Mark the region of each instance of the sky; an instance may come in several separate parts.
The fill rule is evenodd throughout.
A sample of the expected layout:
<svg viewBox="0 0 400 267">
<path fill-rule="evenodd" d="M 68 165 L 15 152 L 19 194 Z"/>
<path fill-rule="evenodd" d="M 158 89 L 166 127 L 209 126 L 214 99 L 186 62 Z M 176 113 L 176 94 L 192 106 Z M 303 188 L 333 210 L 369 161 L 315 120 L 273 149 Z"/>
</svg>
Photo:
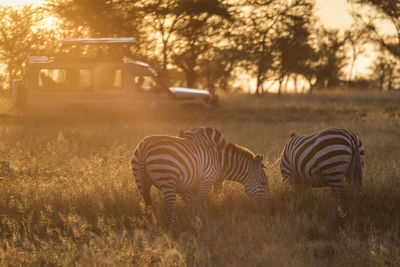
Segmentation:
<svg viewBox="0 0 400 267">
<path fill-rule="evenodd" d="M 0 0 L 0 5 L 4 5 L 7 6 L 11 5 L 26 4 L 36 4 L 38 5 L 44 2 L 44 0 Z"/>
<path fill-rule="evenodd" d="M 351 15 L 349 14 L 349 10 L 351 7 L 346 0 L 316 0 L 316 15 L 320 18 L 322 23 L 326 26 L 330 28 L 348 28 L 353 21 Z"/>
</svg>

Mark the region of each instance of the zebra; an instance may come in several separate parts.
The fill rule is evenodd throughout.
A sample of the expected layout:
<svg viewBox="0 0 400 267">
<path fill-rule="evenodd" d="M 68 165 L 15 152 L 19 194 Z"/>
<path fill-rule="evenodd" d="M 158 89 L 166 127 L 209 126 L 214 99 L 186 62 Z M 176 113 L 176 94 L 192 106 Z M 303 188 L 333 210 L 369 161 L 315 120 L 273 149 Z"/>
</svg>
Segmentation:
<svg viewBox="0 0 400 267">
<path fill-rule="evenodd" d="M 222 167 L 220 178 L 215 182 L 216 189 L 218 192 L 218 187 L 222 187 L 222 182 L 225 180 L 229 180 L 238 182 L 242 184 L 246 193 L 249 197 L 257 202 L 265 204 L 271 197 L 268 178 L 265 172 L 266 167 L 263 163 L 263 155 L 260 154 L 256 155 L 245 147 L 235 144 L 229 143 L 221 153 Z"/>
<path fill-rule="evenodd" d="M 222 190 L 222 186 L 224 179 L 229 180 L 236 181 L 243 184 L 246 194 L 254 199 L 259 198 L 262 202 L 271 198 L 269 187 L 268 179 L 264 171 L 266 168 L 263 162 L 263 155 L 255 155 L 247 148 L 234 144 L 230 144 L 226 145 L 226 140 L 220 131 L 214 128 L 206 127 L 203 128 L 196 128 L 186 132 L 180 131 L 179 136 L 185 138 L 190 138 L 216 148 L 219 154 L 218 158 L 221 162 L 222 169 L 214 184 L 214 191 L 219 194 Z M 246 161 L 247 166 L 254 166 L 250 170 L 256 170 L 257 173 L 253 175 L 242 175 L 240 168 L 240 164 Z M 254 179 L 254 177 L 259 177 L 258 179 Z"/>
<path fill-rule="evenodd" d="M 218 130 L 214 128 L 210 127 L 199 127 L 201 128 L 196 128 L 189 130 L 191 131 L 186 131 L 180 130 L 179 137 L 192 139 L 202 143 L 208 146 L 214 147 L 217 151 L 219 156 L 219 160 L 221 161 L 221 153 L 226 145 L 226 140 L 222 133 Z M 222 190 L 222 185 L 224 178 L 222 177 L 217 177 L 217 179 L 214 183 L 213 188 L 214 186 L 214 190 L 218 195 Z M 190 195 L 186 195 L 187 198 L 190 199 Z"/>
<path fill-rule="evenodd" d="M 217 153 L 200 143 L 193 140 L 170 136 L 160 135 L 146 136 L 138 145 L 133 153 L 131 163 L 137 187 L 142 195 L 147 206 L 151 206 L 150 190 L 153 185 L 161 191 L 164 198 L 164 203 L 167 216 L 170 224 L 173 228 L 177 227 L 174 213 L 176 197 L 177 193 L 197 196 L 197 207 L 206 211 L 208 206 L 206 202 L 211 186 L 216 178 L 218 166 L 214 164 Z"/>
<path fill-rule="evenodd" d="M 195 128 L 189 131 L 185 131 L 181 130 L 179 133 L 179 137 L 184 138 L 191 138 L 205 144 L 209 146 L 214 146 L 217 150 L 221 150 L 226 144 L 226 140 L 222 133 L 218 130 L 214 128 L 208 127 L 203 127 L 199 128 Z"/>
<path fill-rule="evenodd" d="M 176 197 L 176 193 L 185 194 L 190 194 L 196 197 L 196 206 L 208 216 L 208 210 L 207 201 L 210 190 L 217 177 L 220 177 L 223 169 L 222 163 L 231 168 L 229 174 L 238 181 L 244 183 L 246 192 L 251 197 L 257 200 L 262 201 L 268 199 L 269 195 L 268 181 L 262 166 L 262 156 L 255 156 L 250 152 L 235 145 L 231 144 L 227 146 L 227 157 L 221 157 L 221 153 L 217 152 L 214 146 L 206 145 L 196 139 L 175 137 L 171 136 L 156 135 L 145 137 L 137 146 L 133 153 L 131 162 L 134 177 L 138 188 L 144 199 L 146 206 L 151 205 L 150 190 L 153 185 L 161 191 L 164 198 L 164 203 L 167 216 L 170 226 L 176 229 L 177 225 L 174 213 Z"/>
<path fill-rule="evenodd" d="M 349 182 L 352 186 L 354 191 L 360 191 L 362 183 L 362 168 L 364 164 L 364 148 L 359 138 L 353 133 L 344 129 L 329 128 L 313 134 L 305 135 L 299 135 L 291 134 L 292 137 L 285 147 L 281 156 L 280 169 L 285 183 L 294 184 L 302 183 L 314 187 L 323 187 L 330 186 L 331 191 L 339 201 L 342 187 L 345 181 Z"/>
</svg>

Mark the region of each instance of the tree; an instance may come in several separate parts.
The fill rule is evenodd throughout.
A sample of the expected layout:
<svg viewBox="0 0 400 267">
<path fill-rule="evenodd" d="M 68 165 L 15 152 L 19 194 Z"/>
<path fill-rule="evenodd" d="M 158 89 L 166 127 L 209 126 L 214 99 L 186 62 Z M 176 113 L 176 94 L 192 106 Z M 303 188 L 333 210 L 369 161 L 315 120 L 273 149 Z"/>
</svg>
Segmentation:
<svg viewBox="0 0 400 267">
<path fill-rule="evenodd" d="M 243 3 L 242 8 L 244 15 L 242 15 L 245 35 L 248 41 L 246 47 L 249 52 L 247 61 L 248 65 L 248 69 L 252 70 L 256 79 L 256 94 L 262 94 L 265 90 L 264 86 L 268 80 L 271 86 L 278 81 L 282 89 L 284 79 L 288 80 L 289 76 L 300 71 L 300 66 L 304 66 L 307 58 L 311 56 L 312 49 L 309 43 L 310 33 L 314 18 L 312 13 L 313 7 L 313 2 L 305 0 L 286 1 L 280 0 L 248 0 Z"/>
<path fill-rule="evenodd" d="M 372 72 L 372 80 L 374 80 L 377 86 L 381 91 L 386 90 L 390 90 L 394 89 L 395 83 L 396 80 L 400 79 L 400 65 L 398 59 L 394 57 L 390 53 L 386 51 L 382 51 L 377 57 L 374 62 L 371 68 Z"/>
<path fill-rule="evenodd" d="M 193 86 L 198 78 L 198 66 L 202 55 L 211 47 L 208 40 L 216 29 L 220 18 L 229 17 L 226 7 L 217 0 L 190 1 L 186 0 L 136 0 L 132 1 L 126 0 L 71 0 L 65 1 L 54 0 L 47 6 L 62 18 L 73 27 L 78 28 L 83 26 L 86 36 L 105 36 L 110 37 L 133 36 L 138 40 L 134 52 L 134 57 L 161 64 L 162 75 L 166 76 L 169 64 L 174 63 L 185 74 L 187 86 Z"/>
<path fill-rule="evenodd" d="M 146 41 L 143 35 L 143 31 L 141 27 L 143 22 L 144 13 L 143 9 L 139 4 L 143 1 L 137 0 L 68 0 L 64 1 L 58 0 L 48 0 L 46 7 L 52 14 L 63 21 L 62 30 L 63 38 L 111 37 L 135 37 L 138 41 L 123 52 L 130 56 L 135 55 L 139 59 L 144 58 L 147 53 Z M 82 47 L 73 49 L 63 49 L 65 53 L 87 54 L 110 53 L 114 53 L 113 48 L 97 47 L 93 47 L 85 51 Z"/>
<path fill-rule="evenodd" d="M 295 5 L 290 7 L 282 22 L 281 30 L 282 32 L 276 40 L 276 50 L 278 51 L 279 71 L 281 79 L 286 78 L 286 84 L 292 75 L 296 92 L 297 90 L 297 79 L 298 75 L 304 76 L 308 74 L 307 69 L 309 64 L 315 61 L 315 53 L 310 43 L 311 33 L 314 22 L 312 14 L 313 4 L 307 1 L 297 1 Z M 280 85 L 278 94 L 280 94 L 282 89 Z"/>
<path fill-rule="evenodd" d="M 247 63 L 248 69 L 252 70 L 256 78 L 256 94 L 262 94 L 264 90 L 263 87 L 264 83 L 268 76 L 276 76 L 274 65 L 273 41 L 277 34 L 276 28 L 280 19 L 285 16 L 287 9 L 283 1 L 275 0 L 247 0 L 249 1 L 244 1 L 240 7 L 243 15 L 241 15 L 243 28 L 242 32 L 246 34 L 246 39 L 248 40 L 245 46 L 248 51 L 248 56 Z"/>
<path fill-rule="evenodd" d="M 22 79 L 24 75 L 24 67 L 28 56 L 39 55 L 46 51 L 53 50 L 56 46 L 55 37 L 56 33 L 51 30 L 45 29 L 38 27 L 43 19 L 44 10 L 30 6 L 24 6 L 20 8 L 6 7 L 0 7 L 0 17 L 2 18 L 0 21 L 0 61 L 5 65 L 7 85 L 5 87 L 10 89 L 14 80 Z"/>
<path fill-rule="evenodd" d="M 64 20 L 64 23 L 71 28 L 74 28 L 78 30 L 82 33 L 92 37 L 116 37 L 136 35 L 139 22 L 139 11 L 136 4 L 139 0 L 134 1 L 116 0 L 111 1 L 105 0 L 69 0 L 65 1 L 55 0 L 50 0 L 47 4 L 47 8 L 53 12 L 57 16 Z"/>
<path fill-rule="evenodd" d="M 340 80 L 341 72 L 342 68 L 346 65 L 346 56 L 344 46 L 346 42 L 346 36 L 338 30 L 329 30 L 322 27 L 317 32 L 315 37 L 316 45 L 316 52 L 318 55 L 319 60 L 314 65 L 314 69 L 316 84 L 322 87 L 329 87 L 337 85 Z"/>
<path fill-rule="evenodd" d="M 348 77 L 348 81 L 351 82 L 353 78 L 353 74 L 355 63 L 357 59 L 361 54 L 365 52 L 365 44 L 369 42 L 369 32 L 366 28 L 361 26 L 361 28 L 359 23 L 354 23 L 350 28 L 351 30 L 346 31 L 345 36 L 346 34 L 346 41 L 350 46 L 351 52 L 349 76 Z"/>
<path fill-rule="evenodd" d="M 180 0 L 167 0 L 163 1 L 159 0 L 154 0 L 152 1 L 143 1 L 140 3 L 141 9 L 145 12 L 146 16 L 143 18 L 148 26 L 144 29 L 149 28 L 156 33 L 155 39 L 144 33 L 149 40 L 148 44 L 154 43 L 153 50 L 156 52 L 158 44 L 157 39 L 161 41 L 162 68 L 162 74 L 166 75 L 172 52 L 173 45 L 171 41 L 176 33 L 179 29 L 179 24 L 184 16 L 183 12 L 178 12 Z"/>
<path fill-rule="evenodd" d="M 213 48 L 213 45 L 220 36 L 218 32 L 222 24 L 221 20 L 225 19 L 229 19 L 230 16 L 228 12 L 227 7 L 217 0 L 202 0 L 194 1 L 182 0 L 179 7 L 178 12 L 183 12 L 184 16 L 180 23 L 179 29 L 176 33 L 176 39 L 172 54 L 172 59 L 175 65 L 183 71 L 186 81 L 186 86 L 193 87 L 200 75 L 199 70 L 200 63 L 204 59 L 206 54 Z"/>
<path fill-rule="evenodd" d="M 377 42 L 384 48 L 397 58 L 400 58 L 400 1 L 396 0 L 347 0 L 351 2 L 369 6 L 375 8 L 381 16 L 375 19 L 370 19 L 366 23 L 366 27 L 369 31 L 373 33 Z M 379 31 L 379 22 L 383 19 L 389 21 L 393 25 L 396 32 L 392 39 L 382 35 Z"/>
</svg>

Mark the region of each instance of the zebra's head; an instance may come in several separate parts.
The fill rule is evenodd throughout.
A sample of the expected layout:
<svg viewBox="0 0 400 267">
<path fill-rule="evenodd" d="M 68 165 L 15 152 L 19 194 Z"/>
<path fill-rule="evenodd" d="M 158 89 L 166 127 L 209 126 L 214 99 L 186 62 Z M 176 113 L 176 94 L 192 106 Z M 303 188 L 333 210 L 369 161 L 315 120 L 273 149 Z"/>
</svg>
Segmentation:
<svg viewBox="0 0 400 267">
<path fill-rule="evenodd" d="M 198 142 L 214 147 L 218 150 L 224 149 L 226 142 L 225 138 L 220 131 L 214 128 L 208 127 L 202 127 L 200 128 L 196 128 L 189 131 L 185 131 L 181 130 L 179 133 L 179 137 L 184 138 L 192 139 Z"/>
<path fill-rule="evenodd" d="M 245 180 L 244 187 L 246 193 L 249 197 L 257 202 L 261 202 L 263 203 L 271 199 L 271 196 L 269 186 L 268 178 L 265 172 L 266 167 L 263 163 L 263 155 L 256 155 L 251 165 L 251 167 L 248 179 Z"/>
</svg>

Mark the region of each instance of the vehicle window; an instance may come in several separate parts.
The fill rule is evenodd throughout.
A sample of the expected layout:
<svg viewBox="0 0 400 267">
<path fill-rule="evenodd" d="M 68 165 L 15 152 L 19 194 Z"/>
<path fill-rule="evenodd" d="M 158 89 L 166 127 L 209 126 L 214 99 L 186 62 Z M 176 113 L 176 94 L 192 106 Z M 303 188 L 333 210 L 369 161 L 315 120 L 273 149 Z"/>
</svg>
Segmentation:
<svg viewBox="0 0 400 267">
<path fill-rule="evenodd" d="M 141 92 L 155 92 L 157 88 L 156 82 L 153 77 L 149 76 L 143 76 L 139 75 L 141 76 L 133 76 L 134 82 L 135 90 Z"/>
<path fill-rule="evenodd" d="M 41 69 L 39 72 L 39 90 L 46 91 L 87 91 L 93 89 L 93 77 L 91 69 Z"/>
<path fill-rule="evenodd" d="M 103 69 L 102 71 L 101 69 L 100 80 L 100 86 L 101 90 L 120 90 L 123 88 L 122 69 Z"/>
</svg>

